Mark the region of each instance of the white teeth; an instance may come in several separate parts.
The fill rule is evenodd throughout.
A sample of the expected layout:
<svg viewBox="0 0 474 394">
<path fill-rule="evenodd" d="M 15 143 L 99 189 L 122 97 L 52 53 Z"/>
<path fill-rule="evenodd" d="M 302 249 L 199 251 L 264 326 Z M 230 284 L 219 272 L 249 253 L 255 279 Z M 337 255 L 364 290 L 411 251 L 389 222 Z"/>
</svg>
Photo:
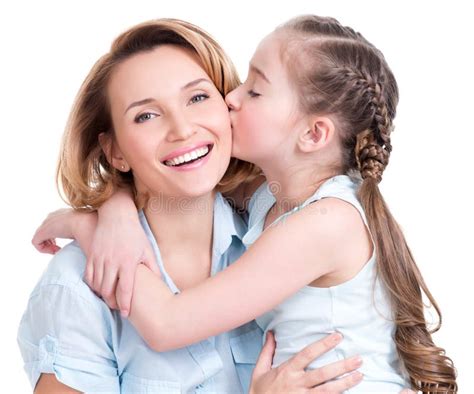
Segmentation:
<svg viewBox="0 0 474 394">
<path fill-rule="evenodd" d="M 194 160 L 205 155 L 209 152 L 209 150 L 208 146 L 204 146 L 206 147 L 199 148 L 191 152 L 189 152 L 185 154 L 174 158 L 170 160 L 165 161 L 165 165 L 169 166 L 173 166 L 177 165 Z"/>
</svg>

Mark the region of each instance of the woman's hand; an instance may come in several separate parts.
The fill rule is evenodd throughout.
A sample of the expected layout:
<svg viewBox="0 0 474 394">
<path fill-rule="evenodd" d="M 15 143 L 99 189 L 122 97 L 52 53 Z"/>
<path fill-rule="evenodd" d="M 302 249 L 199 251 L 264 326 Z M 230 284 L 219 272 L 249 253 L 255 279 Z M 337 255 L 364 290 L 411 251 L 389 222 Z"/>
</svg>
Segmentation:
<svg viewBox="0 0 474 394">
<path fill-rule="evenodd" d="M 305 371 L 306 367 L 316 358 L 332 349 L 343 339 L 340 333 L 331 334 L 327 337 L 308 346 L 291 358 L 277 367 L 272 369 L 272 364 L 275 347 L 274 333 L 268 331 L 265 344 L 254 369 L 249 394 L 278 393 L 340 393 L 358 384 L 362 379 L 363 375 L 359 372 L 353 372 L 362 365 L 362 361 L 359 357 L 355 357 L 339 361 L 317 369 Z M 332 380 L 348 373 L 349 374 L 337 380 Z"/>
<path fill-rule="evenodd" d="M 120 309 L 122 316 L 128 317 L 132 295 L 136 268 L 138 264 L 143 263 L 156 274 L 160 274 L 151 245 L 140 223 L 136 208 L 130 195 L 125 191 L 119 191 L 99 208 L 99 217 L 97 227 L 94 234 L 86 265 L 85 279 L 87 284 L 113 309 Z"/>
</svg>

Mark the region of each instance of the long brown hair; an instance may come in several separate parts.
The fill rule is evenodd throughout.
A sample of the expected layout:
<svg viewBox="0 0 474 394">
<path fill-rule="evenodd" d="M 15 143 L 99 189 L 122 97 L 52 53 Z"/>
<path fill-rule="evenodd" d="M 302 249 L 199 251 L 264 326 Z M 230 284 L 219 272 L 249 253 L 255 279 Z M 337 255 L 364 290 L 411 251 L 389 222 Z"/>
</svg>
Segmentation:
<svg viewBox="0 0 474 394">
<path fill-rule="evenodd" d="M 377 271 L 390 295 L 396 329 L 394 338 L 399 355 L 411 381 L 412 387 L 425 393 L 457 392 L 456 372 L 451 359 L 446 356 L 444 350 L 434 344 L 431 334 L 441 327 L 442 317 L 439 307 L 428 289 L 411 253 L 401 229 L 390 212 L 380 192 L 378 184 L 387 165 L 392 147 L 390 138 L 398 100 L 398 89 L 396 81 L 382 54 L 359 33 L 348 27 L 343 26 L 335 19 L 308 15 L 293 19 L 276 29 L 282 39 L 282 56 L 297 87 L 301 106 L 305 113 L 334 115 L 339 132 L 342 151 L 342 160 L 339 166 L 340 173 L 354 172 L 360 174 L 362 181 L 359 191 L 359 198 L 364 208 L 377 253 Z M 438 324 L 430 330 L 424 315 L 423 293 L 427 297 L 439 317 Z"/>
<path fill-rule="evenodd" d="M 112 44 L 110 51 L 99 59 L 88 74 L 79 91 L 70 114 L 62 142 L 56 177 L 59 191 L 62 187 L 65 201 L 77 209 L 97 209 L 118 187 L 129 187 L 134 191 L 137 204 L 141 206 L 133 182 L 132 172 L 125 173 L 117 170 L 109 164 L 99 144 L 98 135 L 102 132 L 113 132 L 110 110 L 106 94 L 107 84 L 114 69 L 122 62 L 135 54 L 151 50 L 160 45 L 169 44 L 183 47 L 194 52 L 198 57 L 203 68 L 223 96 L 240 84 L 239 78 L 234 66 L 218 43 L 207 33 L 193 24 L 175 19 L 158 19 L 142 23 L 129 29 L 117 37 Z M 247 162 L 232 158 L 230 164 L 217 189 L 224 193 L 232 191 L 242 183 L 253 180 L 261 171 L 255 166 Z"/>
</svg>

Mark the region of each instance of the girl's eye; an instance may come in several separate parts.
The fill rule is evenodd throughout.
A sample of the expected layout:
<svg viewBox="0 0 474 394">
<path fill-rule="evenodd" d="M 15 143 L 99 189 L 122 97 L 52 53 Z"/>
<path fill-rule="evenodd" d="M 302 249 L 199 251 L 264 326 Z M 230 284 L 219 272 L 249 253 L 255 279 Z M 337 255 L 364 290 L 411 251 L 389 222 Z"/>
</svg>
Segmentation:
<svg viewBox="0 0 474 394">
<path fill-rule="evenodd" d="M 149 112 L 145 113 L 144 113 L 136 117 L 135 120 L 136 123 L 142 123 L 155 117 L 159 115 L 157 115 Z"/>
<path fill-rule="evenodd" d="M 190 99 L 190 103 L 192 104 L 198 102 L 203 101 L 209 98 L 209 95 L 205 94 L 197 94 Z"/>
<path fill-rule="evenodd" d="M 258 97 L 262 95 L 258 93 L 253 90 L 248 90 L 248 92 L 246 93 L 248 93 L 250 97 Z"/>
</svg>

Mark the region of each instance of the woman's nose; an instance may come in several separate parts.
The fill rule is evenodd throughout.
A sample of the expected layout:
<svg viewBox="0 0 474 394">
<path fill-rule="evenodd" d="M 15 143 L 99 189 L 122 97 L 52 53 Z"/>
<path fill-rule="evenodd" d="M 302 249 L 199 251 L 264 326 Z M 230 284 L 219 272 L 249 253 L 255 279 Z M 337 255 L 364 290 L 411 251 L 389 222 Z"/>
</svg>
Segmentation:
<svg viewBox="0 0 474 394">
<path fill-rule="evenodd" d="M 173 117 L 170 123 L 169 131 L 167 137 L 168 141 L 186 140 L 196 133 L 197 129 L 195 124 L 184 117 L 186 116 L 180 116 L 178 115 Z"/>
</svg>

